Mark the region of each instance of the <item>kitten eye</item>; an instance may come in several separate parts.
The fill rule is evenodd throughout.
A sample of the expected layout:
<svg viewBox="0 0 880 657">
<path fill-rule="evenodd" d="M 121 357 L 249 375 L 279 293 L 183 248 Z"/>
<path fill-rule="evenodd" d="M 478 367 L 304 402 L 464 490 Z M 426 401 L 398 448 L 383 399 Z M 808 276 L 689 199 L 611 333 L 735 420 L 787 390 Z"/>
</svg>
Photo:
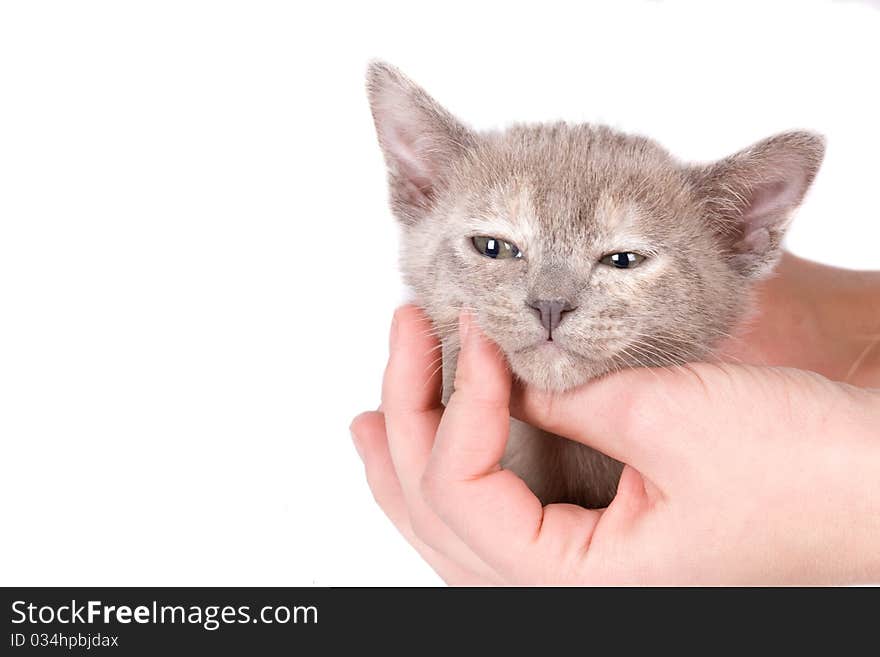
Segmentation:
<svg viewBox="0 0 880 657">
<path fill-rule="evenodd" d="M 517 258 L 522 258 L 522 253 L 516 245 L 493 237 L 485 236 L 474 236 L 472 240 L 473 245 L 480 254 L 494 259 Z"/>
<path fill-rule="evenodd" d="M 605 265 L 612 266 L 616 268 L 627 269 L 633 268 L 641 264 L 646 258 L 645 256 L 631 252 L 617 252 L 605 256 L 601 258 L 600 263 Z"/>
</svg>

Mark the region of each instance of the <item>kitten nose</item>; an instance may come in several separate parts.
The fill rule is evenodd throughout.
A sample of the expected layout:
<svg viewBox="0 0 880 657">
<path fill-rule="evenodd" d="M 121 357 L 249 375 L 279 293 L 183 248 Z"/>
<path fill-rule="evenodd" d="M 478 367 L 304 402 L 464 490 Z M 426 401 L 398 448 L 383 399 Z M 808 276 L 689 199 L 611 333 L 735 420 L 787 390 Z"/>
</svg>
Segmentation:
<svg viewBox="0 0 880 657">
<path fill-rule="evenodd" d="M 532 308 L 538 311 L 542 325 L 548 330 L 548 340 L 552 340 L 552 333 L 562 321 L 563 314 L 575 309 L 567 300 L 533 300 L 526 303 Z"/>
</svg>

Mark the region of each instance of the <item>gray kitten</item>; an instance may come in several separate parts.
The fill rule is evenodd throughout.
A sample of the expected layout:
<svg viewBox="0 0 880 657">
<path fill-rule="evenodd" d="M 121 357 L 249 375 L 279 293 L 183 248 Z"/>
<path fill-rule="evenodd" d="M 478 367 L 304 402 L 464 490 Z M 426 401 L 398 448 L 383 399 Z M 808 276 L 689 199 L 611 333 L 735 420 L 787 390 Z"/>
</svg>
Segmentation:
<svg viewBox="0 0 880 657">
<path fill-rule="evenodd" d="M 391 208 L 402 225 L 402 272 L 442 338 L 444 401 L 451 391 L 458 348 L 456 322 L 460 309 L 471 309 L 483 332 L 501 347 L 516 378 L 543 389 L 561 391 L 624 367 L 676 365 L 705 358 L 748 311 L 751 285 L 774 270 L 791 213 L 800 203 L 823 160 L 824 139 L 808 132 L 791 132 L 771 137 L 720 161 L 706 165 L 682 164 L 651 140 L 588 124 L 516 125 L 502 132 L 478 133 L 466 127 L 397 70 L 385 63 L 373 63 L 368 70 L 369 100 L 389 174 Z M 568 501 L 588 507 L 607 506 L 614 494 L 622 465 L 600 453 L 513 420 L 504 466 L 519 474 L 544 503 Z"/>
</svg>

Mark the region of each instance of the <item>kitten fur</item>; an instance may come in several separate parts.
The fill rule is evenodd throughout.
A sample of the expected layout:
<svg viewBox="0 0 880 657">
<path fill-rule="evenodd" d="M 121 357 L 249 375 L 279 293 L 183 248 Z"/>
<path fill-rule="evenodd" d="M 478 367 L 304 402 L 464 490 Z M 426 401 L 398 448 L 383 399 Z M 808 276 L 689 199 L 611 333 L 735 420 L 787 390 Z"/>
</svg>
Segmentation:
<svg viewBox="0 0 880 657">
<path fill-rule="evenodd" d="M 513 126 L 505 130 L 479 133 L 466 127 L 405 76 L 387 63 L 373 62 L 367 74 L 368 97 L 388 172 L 391 208 L 402 227 L 400 268 L 442 341 L 444 402 L 451 393 L 458 347 L 456 326 L 460 309 L 470 309 L 483 332 L 503 350 L 513 374 L 527 384 L 554 391 L 564 391 L 606 373 L 626 367 L 675 365 L 706 358 L 748 311 L 751 286 L 773 270 L 789 220 L 816 175 L 824 154 L 824 138 L 804 131 L 776 135 L 715 163 L 691 165 L 677 161 L 654 141 L 598 125 L 558 123 Z M 512 419 L 510 441 L 502 464 L 522 477 L 543 503 L 570 502 L 593 508 L 606 506 L 613 497 L 622 465 L 583 445 L 558 438 Z M 472 237 L 489 236 L 517 245 L 522 258 L 491 259 L 476 251 Z M 564 301 L 570 309 L 552 331 L 552 341 L 532 304 L 537 300 Z M 630 251 L 647 256 L 635 269 L 618 269 L 599 262 L 605 255 Z"/>
</svg>

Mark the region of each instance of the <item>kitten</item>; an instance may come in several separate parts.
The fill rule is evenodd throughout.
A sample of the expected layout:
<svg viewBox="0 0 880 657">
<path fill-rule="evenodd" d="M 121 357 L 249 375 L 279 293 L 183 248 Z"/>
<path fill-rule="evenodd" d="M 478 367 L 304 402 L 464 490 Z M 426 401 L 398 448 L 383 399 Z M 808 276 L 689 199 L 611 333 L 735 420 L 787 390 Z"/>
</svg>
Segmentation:
<svg viewBox="0 0 880 657">
<path fill-rule="evenodd" d="M 824 155 L 824 138 L 803 131 L 775 135 L 720 161 L 706 165 L 682 164 L 651 140 L 588 124 L 516 125 L 502 132 L 478 133 L 466 127 L 399 71 L 384 63 L 373 63 L 368 70 L 368 95 L 379 140 L 388 167 L 391 207 L 402 226 L 401 270 L 437 329 L 442 342 L 444 402 L 451 392 L 458 349 L 456 323 L 460 309 L 469 308 L 485 334 L 500 346 L 516 378 L 543 389 L 562 391 L 619 368 L 675 365 L 706 358 L 748 310 L 750 287 L 773 270 L 790 217 L 811 184 Z M 600 453 L 512 420 L 510 441 L 502 464 L 522 477 L 543 503 L 570 502 L 593 508 L 607 506 L 614 494 L 622 465 Z"/>
</svg>

